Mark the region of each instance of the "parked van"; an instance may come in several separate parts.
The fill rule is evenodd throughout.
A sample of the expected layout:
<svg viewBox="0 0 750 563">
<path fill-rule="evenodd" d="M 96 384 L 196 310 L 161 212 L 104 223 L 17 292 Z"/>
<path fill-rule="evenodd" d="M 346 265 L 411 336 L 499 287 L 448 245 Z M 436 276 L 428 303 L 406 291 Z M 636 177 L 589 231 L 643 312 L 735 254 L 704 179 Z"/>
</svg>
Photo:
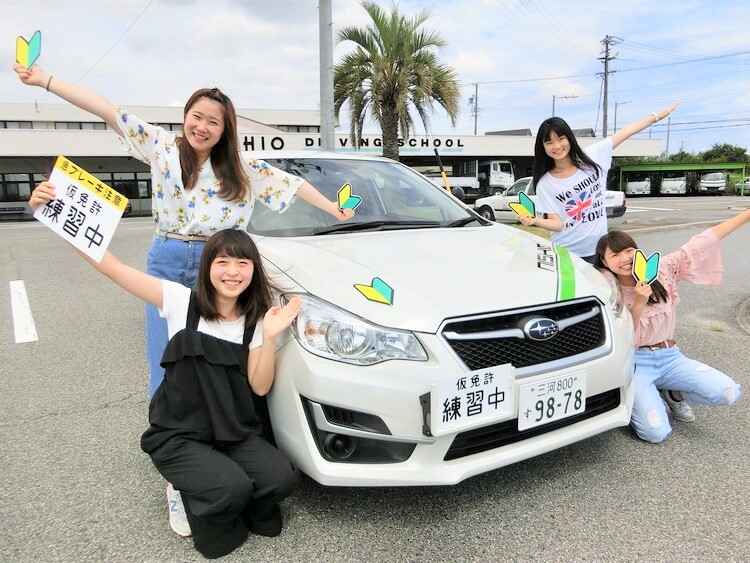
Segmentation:
<svg viewBox="0 0 750 563">
<path fill-rule="evenodd" d="M 651 191 L 651 183 L 650 174 L 643 172 L 635 172 L 627 175 L 624 191 L 627 195 L 650 195 Z"/>
<path fill-rule="evenodd" d="M 721 172 L 704 173 L 700 178 L 699 185 L 699 192 L 702 193 L 724 194 L 726 189 L 726 176 Z"/>
<path fill-rule="evenodd" d="M 687 178 L 684 172 L 667 172 L 662 175 L 660 191 L 660 194 L 665 195 L 684 195 L 687 191 Z"/>
</svg>

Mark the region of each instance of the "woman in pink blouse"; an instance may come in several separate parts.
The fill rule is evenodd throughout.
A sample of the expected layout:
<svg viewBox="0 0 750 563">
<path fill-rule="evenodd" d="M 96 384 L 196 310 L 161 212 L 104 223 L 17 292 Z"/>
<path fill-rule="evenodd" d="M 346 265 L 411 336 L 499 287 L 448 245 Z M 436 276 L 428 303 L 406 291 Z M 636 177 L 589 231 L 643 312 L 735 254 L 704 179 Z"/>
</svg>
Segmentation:
<svg viewBox="0 0 750 563">
<path fill-rule="evenodd" d="M 722 279 L 723 265 L 719 241 L 750 220 L 750 209 L 690 239 L 677 251 L 661 257 L 657 280 L 650 284 L 635 281 L 632 275 L 632 263 L 637 244 L 627 233 L 613 230 L 599 240 L 596 250 L 595 264 L 610 278 L 614 277 L 622 294 L 624 303 L 631 313 L 635 329 L 634 380 L 636 387 L 631 423 L 637 435 L 644 440 L 655 443 L 664 441 L 672 431 L 659 388 L 680 391 L 688 402 L 706 405 L 726 405 L 735 403 L 741 395 L 740 386 L 729 376 L 701 362 L 688 358 L 681 353 L 674 339 L 677 306 L 679 299 L 676 289 L 678 281 L 689 281 L 697 284 L 718 285 Z"/>
</svg>

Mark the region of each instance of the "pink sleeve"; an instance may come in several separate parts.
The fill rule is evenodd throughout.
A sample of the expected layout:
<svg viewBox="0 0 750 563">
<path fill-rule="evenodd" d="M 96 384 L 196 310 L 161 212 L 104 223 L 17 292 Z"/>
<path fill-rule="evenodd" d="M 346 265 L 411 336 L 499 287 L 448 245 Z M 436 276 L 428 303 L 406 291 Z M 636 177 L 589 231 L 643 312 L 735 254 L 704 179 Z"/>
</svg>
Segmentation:
<svg viewBox="0 0 750 563">
<path fill-rule="evenodd" d="M 717 285 L 721 282 L 723 273 L 723 262 L 719 238 L 711 228 L 692 238 L 677 251 L 666 255 L 662 260 L 661 270 L 675 281 L 688 281 L 695 284 Z"/>
</svg>

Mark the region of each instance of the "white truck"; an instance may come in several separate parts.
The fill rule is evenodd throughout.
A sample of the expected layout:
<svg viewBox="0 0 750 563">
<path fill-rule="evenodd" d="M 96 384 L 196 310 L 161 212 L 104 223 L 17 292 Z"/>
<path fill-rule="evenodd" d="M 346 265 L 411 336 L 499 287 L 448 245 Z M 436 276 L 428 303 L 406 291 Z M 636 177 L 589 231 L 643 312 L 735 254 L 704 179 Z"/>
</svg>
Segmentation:
<svg viewBox="0 0 750 563">
<path fill-rule="evenodd" d="M 490 195 L 500 195 L 509 189 L 513 184 L 515 180 L 514 172 L 512 164 L 509 160 L 480 160 L 478 163 L 478 175 L 480 183 L 481 196 Z"/>
</svg>

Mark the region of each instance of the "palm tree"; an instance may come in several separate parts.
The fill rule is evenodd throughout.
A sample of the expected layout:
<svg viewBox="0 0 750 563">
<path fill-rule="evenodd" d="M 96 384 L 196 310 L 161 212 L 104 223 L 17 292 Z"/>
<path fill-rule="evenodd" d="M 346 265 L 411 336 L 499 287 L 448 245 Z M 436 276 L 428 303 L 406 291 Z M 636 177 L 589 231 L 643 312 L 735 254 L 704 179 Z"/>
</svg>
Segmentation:
<svg viewBox="0 0 750 563">
<path fill-rule="evenodd" d="M 362 5 L 372 20 L 372 24 L 364 28 L 346 27 L 338 32 L 338 41 L 352 41 L 357 44 L 355 50 L 345 56 L 334 68 L 334 110 L 337 118 L 344 103 L 349 102 L 350 118 L 350 138 L 354 147 L 360 146 L 364 121 L 368 111 L 381 126 L 383 143 L 383 156 L 399 160 L 399 131 L 405 140 L 414 129 L 411 108 L 420 118 L 427 132 L 429 125 L 429 116 L 435 101 L 446 110 L 454 127 L 458 113 L 460 90 L 456 72 L 450 67 L 439 63 L 435 51 L 446 44 L 443 38 L 434 31 L 417 29 L 431 16 L 425 9 L 411 19 L 401 15 L 394 3 L 389 15 L 373 2 L 365 0 Z"/>
</svg>

